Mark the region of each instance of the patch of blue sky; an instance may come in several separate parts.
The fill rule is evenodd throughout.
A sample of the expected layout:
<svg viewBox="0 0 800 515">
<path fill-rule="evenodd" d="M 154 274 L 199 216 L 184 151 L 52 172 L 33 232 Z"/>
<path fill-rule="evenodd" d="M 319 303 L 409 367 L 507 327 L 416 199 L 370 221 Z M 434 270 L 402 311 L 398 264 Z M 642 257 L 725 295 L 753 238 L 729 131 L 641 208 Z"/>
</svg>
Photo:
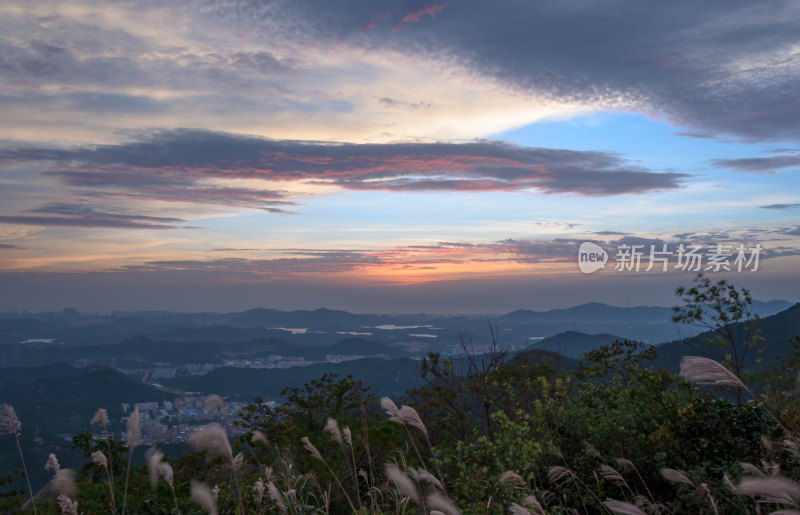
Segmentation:
<svg viewBox="0 0 800 515">
<path fill-rule="evenodd" d="M 715 159 L 744 158 L 773 155 L 769 150 L 794 146 L 790 144 L 770 143 L 745 143 L 731 139 L 708 137 L 691 137 L 683 134 L 704 135 L 698 131 L 673 126 L 661 121 L 651 119 L 641 114 L 613 113 L 598 113 L 565 120 L 542 121 L 493 135 L 491 139 L 503 140 L 525 146 L 604 151 L 614 152 L 627 159 L 656 171 L 672 170 L 686 172 L 694 172 L 710 169 L 709 161 Z"/>
<path fill-rule="evenodd" d="M 800 169 L 787 168 L 772 174 L 741 173 L 711 165 L 713 159 L 731 159 L 773 156 L 775 150 L 796 148 L 792 143 L 774 142 L 750 143 L 731 139 L 690 137 L 692 131 L 636 114 L 601 113 L 565 120 L 540 122 L 497 134 L 493 138 L 525 146 L 613 152 L 634 163 L 654 171 L 672 171 L 690 174 L 682 189 L 659 193 L 647 193 L 644 198 L 655 206 L 659 204 L 672 205 L 674 216 L 680 217 L 681 209 L 696 216 L 703 210 L 695 210 L 692 206 L 706 205 L 700 221 L 730 222 L 737 213 L 739 218 L 765 220 L 786 218 L 786 211 L 760 209 L 760 205 L 798 202 L 800 187 Z M 617 197 L 635 205 L 640 204 L 636 196 Z M 660 210 L 656 207 L 646 218 L 654 218 Z M 600 198 L 600 205 L 607 204 Z"/>
</svg>

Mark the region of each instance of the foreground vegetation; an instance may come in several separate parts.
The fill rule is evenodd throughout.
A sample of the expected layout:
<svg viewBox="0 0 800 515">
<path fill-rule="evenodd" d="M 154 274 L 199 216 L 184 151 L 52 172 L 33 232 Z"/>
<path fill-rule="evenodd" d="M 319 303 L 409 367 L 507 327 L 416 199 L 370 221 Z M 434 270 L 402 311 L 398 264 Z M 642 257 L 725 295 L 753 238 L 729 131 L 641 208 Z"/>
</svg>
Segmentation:
<svg viewBox="0 0 800 515">
<path fill-rule="evenodd" d="M 676 320 L 706 323 L 716 336 L 707 345 L 724 350 L 722 363 L 702 357 L 684 358 L 679 376 L 650 366 L 658 350 L 635 342 L 617 342 L 587 353 L 578 367 L 564 368 L 557 355 L 538 353 L 505 354 L 492 333 L 493 351 L 457 362 L 432 353 L 420 363 L 421 386 L 408 392 L 400 407 L 389 398 L 377 399 L 359 380 L 326 375 L 302 387 L 285 390 L 286 403 L 273 408 L 257 399 L 242 412 L 246 435 L 230 443 L 223 428 L 212 424 L 196 432 L 190 440 L 196 450 L 171 460 L 151 448 L 146 466 L 130 466 L 131 451 L 137 444 L 137 416 L 129 420 L 126 444 L 113 438 L 95 441 L 87 431 L 75 439 L 75 447 L 86 454 L 87 462 L 75 472 L 61 469 L 54 455 L 46 464 L 54 478 L 43 492 L 16 490 L 0 498 L 0 511 L 22 510 L 40 513 L 525 513 L 798 513 L 800 506 L 799 402 L 800 338 L 793 341 L 797 352 L 770 371 L 754 375 L 749 364 L 755 363 L 765 342 L 749 329 L 749 295 L 724 283 L 713 284 L 700 277 L 694 288 L 679 291 L 685 304 L 676 311 Z M 12 408 L 3 406 L 1 431 L 16 439 L 21 429 Z M 209 396 L 208 407 L 224 409 L 222 398 Z M 101 427 L 109 423 L 101 409 L 92 422 Z"/>
</svg>

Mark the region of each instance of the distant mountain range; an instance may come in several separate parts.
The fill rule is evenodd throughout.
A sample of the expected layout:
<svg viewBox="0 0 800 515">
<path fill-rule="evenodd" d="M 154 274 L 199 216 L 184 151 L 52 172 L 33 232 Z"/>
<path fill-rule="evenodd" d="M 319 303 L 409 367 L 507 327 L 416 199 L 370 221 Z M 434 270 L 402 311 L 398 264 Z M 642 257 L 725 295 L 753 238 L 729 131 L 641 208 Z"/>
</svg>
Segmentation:
<svg viewBox="0 0 800 515">
<path fill-rule="evenodd" d="M 0 344 L 39 344 L 51 342 L 71 346 L 113 345 L 139 336 L 154 340 L 232 343 L 279 337 L 295 345 L 313 346 L 333 345 L 344 336 L 356 336 L 389 344 L 406 343 L 416 341 L 447 345 L 457 342 L 459 333 L 485 339 L 490 323 L 498 328 L 505 344 L 523 348 L 530 338 L 548 337 L 567 331 L 617 334 L 621 337 L 654 343 L 660 343 L 696 334 L 700 329 L 673 324 L 671 307 L 618 307 L 597 303 L 589 303 L 570 308 L 545 311 L 519 310 L 504 315 L 490 316 L 465 315 L 451 316 L 420 314 L 398 315 L 359 314 L 327 309 L 308 311 L 283 311 L 259 308 L 243 312 L 223 314 L 217 313 L 125 312 L 101 315 L 80 313 L 74 310 L 40 314 L 0 313 Z M 754 309 L 762 318 L 787 309 L 792 303 L 778 300 L 767 302 L 754 301 Z"/>
<path fill-rule="evenodd" d="M 574 358 L 580 358 L 584 353 L 598 348 L 604 345 L 609 345 L 615 341 L 620 340 L 624 340 L 624 338 L 606 333 L 600 334 L 588 334 L 575 331 L 568 331 L 551 337 L 545 338 L 537 342 L 532 343 L 529 347 L 530 349 L 545 350 L 561 354 L 561 355 Z"/>
<path fill-rule="evenodd" d="M 356 338 L 339 338 L 335 344 L 324 346 L 302 346 L 276 337 L 231 343 L 224 343 L 209 340 L 197 341 L 154 340 L 146 337 L 138 336 L 113 345 L 97 346 L 69 346 L 49 344 L 29 345 L 10 344 L 0 345 L 0 367 L 40 365 L 62 362 L 76 363 L 80 360 L 95 360 L 109 358 L 116 360 L 120 368 L 146 368 L 157 362 L 166 362 L 176 366 L 192 363 L 221 363 L 228 360 L 243 359 L 262 359 L 274 356 L 295 357 L 311 361 L 325 361 L 327 357 L 358 356 L 406 357 L 412 354 L 401 347 L 380 342 Z"/>
<path fill-rule="evenodd" d="M 672 313 L 672 307 L 647 306 L 619 307 L 596 302 L 588 303 L 565 309 L 555 309 L 546 311 L 518 310 L 499 317 L 497 321 L 510 320 L 516 322 L 549 322 L 578 320 L 593 322 L 612 320 L 625 320 L 643 323 L 647 322 L 660 323 L 671 321 Z M 775 300 L 766 302 L 755 300 L 753 304 L 753 311 L 760 316 L 768 316 L 784 310 L 790 307 L 792 303 L 782 300 Z"/>
</svg>

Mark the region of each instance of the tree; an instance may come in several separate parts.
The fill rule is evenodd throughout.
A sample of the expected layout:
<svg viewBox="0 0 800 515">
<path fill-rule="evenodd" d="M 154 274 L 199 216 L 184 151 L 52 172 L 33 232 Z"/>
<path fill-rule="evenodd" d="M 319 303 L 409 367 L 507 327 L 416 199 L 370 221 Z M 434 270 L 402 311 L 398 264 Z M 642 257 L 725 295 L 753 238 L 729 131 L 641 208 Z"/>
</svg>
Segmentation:
<svg viewBox="0 0 800 515">
<path fill-rule="evenodd" d="M 656 359 L 658 355 L 657 349 L 653 345 L 648 346 L 640 342 L 624 340 L 626 341 L 615 340 L 611 345 L 605 345 L 585 353 L 586 365 L 582 363 L 577 366 L 576 373 L 577 378 L 583 380 L 589 378 L 607 378 L 611 376 L 619 376 L 623 386 L 627 386 L 633 374 L 639 371 L 642 363 Z"/>
<path fill-rule="evenodd" d="M 746 288 L 738 289 L 724 279 L 714 283 L 700 272 L 694 280 L 695 286 L 690 288 L 678 287 L 675 294 L 682 297 L 683 305 L 673 307 L 673 322 L 691 324 L 707 329 L 714 335 L 705 341 L 710 346 L 722 348 L 724 355 L 723 362 L 739 379 L 746 379 L 742 376 L 747 373 L 747 362 L 753 359 L 753 353 L 761 353 L 763 339 L 754 323 L 760 318 L 753 312 L 751 294 Z"/>
<path fill-rule="evenodd" d="M 329 417 L 339 420 L 346 418 L 359 418 L 362 406 L 366 404 L 377 404 L 377 396 L 369 393 L 369 388 L 364 386 L 362 381 L 353 379 L 351 375 L 338 379 L 336 374 L 325 373 L 320 379 L 315 379 L 301 387 L 286 387 L 280 394 L 286 398 L 285 403 L 273 407 L 259 398 L 244 408 L 240 414 L 242 418 L 241 423 L 246 430 L 262 430 L 272 442 L 282 443 L 286 440 L 292 440 L 294 434 L 306 435 L 320 433 Z"/>
<path fill-rule="evenodd" d="M 446 439 L 454 441 L 469 436 L 477 428 L 491 437 L 494 429 L 494 423 L 491 416 L 493 412 L 502 409 L 500 402 L 507 396 L 505 390 L 498 384 L 496 376 L 498 372 L 506 362 L 508 352 L 499 345 L 497 329 L 490 325 L 491 339 L 488 351 L 480 354 L 476 352 L 471 337 L 463 333 L 458 333 L 462 354 L 456 358 L 448 357 L 443 359 L 438 352 L 430 352 L 421 362 L 418 372 L 424 384 L 419 388 L 413 389 L 408 392 L 426 419 L 444 422 L 443 427 L 434 427 L 432 431 L 437 439 Z"/>
</svg>

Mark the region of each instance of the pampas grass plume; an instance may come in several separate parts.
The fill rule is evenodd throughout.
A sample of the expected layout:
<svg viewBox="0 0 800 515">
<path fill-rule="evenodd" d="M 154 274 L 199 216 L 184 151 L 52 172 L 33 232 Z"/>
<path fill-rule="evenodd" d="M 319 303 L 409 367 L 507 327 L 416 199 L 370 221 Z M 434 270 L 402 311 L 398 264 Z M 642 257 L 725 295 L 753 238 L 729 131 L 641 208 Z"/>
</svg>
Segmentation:
<svg viewBox="0 0 800 515">
<path fill-rule="evenodd" d="M 386 465 L 385 470 L 386 476 L 391 482 L 395 484 L 399 492 L 404 496 L 408 498 L 417 504 L 420 504 L 420 498 L 419 493 L 411 480 L 398 468 L 391 463 Z"/>
<path fill-rule="evenodd" d="M 277 487 L 272 482 L 268 482 L 266 486 L 267 486 L 267 492 L 269 497 L 279 508 L 282 513 L 286 513 L 286 508 L 285 503 L 283 497 Z"/>
<path fill-rule="evenodd" d="M 126 441 L 129 447 L 134 447 L 139 445 L 140 416 L 139 413 L 138 408 L 135 408 L 128 419 L 126 425 Z"/>
<path fill-rule="evenodd" d="M 47 461 L 44 467 L 44 470 L 49 471 L 56 473 L 60 470 L 60 463 L 54 453 L 50 453 Z"/>
<path fill-rule="evenodd" d="M 381 406 L 387 413 L 390 417 L 390 420 L 395 422 L 402 423 L 400 412 L 397 406 L 391 398 L 387 397 L 382 397 L 380 401 Z"/>
<path fill-rule="evenodd" d="M 336 441 L 342 447 L 344 444 L 343 436 L 337 421 L 332 418 L 328 418 L 325 427 L 324 425 L 324 430 L 330 432 L 332 440 Z"/>
<path fill-rule="evenodd" d="M 616 486 L 622 486 L 626 484 L 625 480 L 618 471 L 607 465 L 604 464 L 600 466 L 599 472 L 602 478 L 610 482 Z"/>
<path fill-rule="evenodd" d="M 781 476 L 773 476 L 771 477 L 758 477 L 742 479 L 736 488 L 736 493 L 778 500 L 779 502 L 789 504 L 797 507 L 800 502 L 800 484 L 785 477 Z"/>
<path fill-rule="evenodd" d="M 223 400 L 219 395 L 215 394 L 211 394 L 206 397 L 204 402 L 206 410 L 210 411 L 217 408 L 222 408 L 226 405 Z"/>
<path fill-rule="evenodd" d="M 572 471 L 565 467 L 561 466 L 553 466 L 548 469 L 548 481 L 553 484 L 557 484 L 562 480 L 568 477 L 572 477 L 574 475 Z"/>
<path fill-rule="evenodd" d="M 91 458 L 92 462 L 101 466 L 107 469 L 108 467 L 107 459 L 105 455 L 102 451 L 95 451 L 91 453 Z"/>
<path fill-rule="evenodd" d="M 207 452 L 212 455 L 224 456 L 233 461 L 231 446 L 227 438 L 227 434 L 224 428 L 218 424 L 213 423 L 206 425 L 195 431 L 191 434 L 188 441 L 197 450 Z"/>
<path fill-rule="evenodd" d="M 75 483 L 75 472 L 69 469 L 59 469 L 51 481 L 51 484 L 53 488 L 57 493 L 66 495 L 72 497 L 75 493 L 77 489 Z"/>
<path fill-rule="evenodd" d="M 13 407 L 7 404 L 0 404 L 0 432 L 14 436 L 18 436 L 21 430 L 21 423 L 19 420 Z"/>
<path fill-rule="evenodd" d="M 412 406 L 403 405 L 399 411 L 399 415 L 402 422 L 418 429 L 427 437 L 428 433 L 426 427 L 422 421 L 417 411 Z"/>
<path fill-rule="evenodd" d="M 257 430 L 253 432 L 252 437 L 252 442 L 259 442 L 265 444 L 263 445 L 268 445 L 268 441 L 266 437 L 263 432 Z"/>
<path fill-rule="evenodd" d="M 529 495 L 525 497 L 523 503 L 528 506 L 538 515 L 544 515 L 545 513 L 544 509 L 541 503 L 540 503 L 535 495 Z"/>
<path fill-rule="evenodd" d="M 74 501 L 69 497 L 63 494 L 58 496 L 57 501 L 62 515 L 78 515 L 77 507 L 78 505 L 77 501 Z"/>
<path fill-rule="evenodd" d="M 218 515 L 218 510 L 215 498 L 208 486 L 204 483 L 198 481 L 192 480 L 191 485 L 191 499 L 200 506 L 203 510 L 212 515 Z"/>
<path fill-rule="evenodd" d="M 508 512 L 513 515 L 531 515 L 531 512 L 525 508 L 515 503 L 512 503 L 509 508 Z"/>
<path fill-rule="evenodd" d="M 311 455 L 320 461 L 324 462 L 324 459 L 318 450 L 310 441 L 308 437 L 302 437 L 301 440 L 306 450 L 308 450 Z"/>
<path fill-rule="evenodd" d="M 603 503 L 612 513 L 622 515 L 646 515 L 646 513 L 642 510 L 636 506 L 626 502 L 610 499 L 608 499 Z"/>
<path fill-rule="evenodd" d="M 438 492 L 429 493 L 425 498 L 425 503 L 428 508 L 432 510 L 437 510 L 448 515 L 461 515 L 461 511 L 457 508 L 447 496 Z"/>
<path fill-rule="evenodd" d="M 414 479 L 419 483 L 422 482 L 426 482 L 429 484 L 434 486 L 440 490 L 445 490 L 440 480 L 427 471 L 423 469 L 417 469 L 411 468 L 409 472 Z"/>
<path fill-rule="evenodd" d="M 92 425 L 96 425 L 106 427 L 108 427 L 109 423 L 109 419 L 108 417 L 107 410 L 102 408 L 98 408 L 90 422 Z"/>
<path fill-rule="evenodd" d="M 526 482 L 521 476 L 511 470 L 507 470 L 499 476 L 498 480 L 502 485 L 513 488 L 525 488 Z"/>
<path fill-rule="evenodd" d="M 682 358 L 680 365 L 680 376 L 692 382 L 699 384 L 704 384 L 722 386 L 731 386 L 746 389 L 746 387 L 742 381 L 730 371 L 721 364 L 711 359 L 697 356 L 686 356 Z"/>
<path fill-rule="evenodd" d="M 690 486 L 694 487 L 694 483 L 682 472 L 674 469 L 669 468 L 665 468 L 661 470 L 661 475 L 666 479 L 672 482 L 686 484 Z"/>
</svg>

